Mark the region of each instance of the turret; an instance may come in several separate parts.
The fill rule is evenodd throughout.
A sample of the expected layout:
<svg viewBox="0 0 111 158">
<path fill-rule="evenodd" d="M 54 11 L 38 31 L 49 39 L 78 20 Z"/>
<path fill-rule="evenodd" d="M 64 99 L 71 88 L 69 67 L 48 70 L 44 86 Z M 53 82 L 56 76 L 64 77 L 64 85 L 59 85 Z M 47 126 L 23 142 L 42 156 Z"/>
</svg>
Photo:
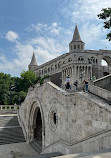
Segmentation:
<svg viewBox="0 0 111 158">
<path fill-rule="evenodd" d="M 37 69 L 38 64 L 37 66 L 36 58 L 34 52 L 33 53 L 32 58 L 30 64 L 28 66 L 29 70 L 30 70 L 34 71 L 35 69 L 36 67 Z"/>
<path fill-rule="evenodd" d="M 69 50 L 70 52 L 74 52 L 76 50 L 80 51 L 84 51 L 84 46 L 85 44 L 81 39 L 78 29 L 77 24 L 74 31 L 74 33 L 73 38 L 69 45 Z"/>
</svg>

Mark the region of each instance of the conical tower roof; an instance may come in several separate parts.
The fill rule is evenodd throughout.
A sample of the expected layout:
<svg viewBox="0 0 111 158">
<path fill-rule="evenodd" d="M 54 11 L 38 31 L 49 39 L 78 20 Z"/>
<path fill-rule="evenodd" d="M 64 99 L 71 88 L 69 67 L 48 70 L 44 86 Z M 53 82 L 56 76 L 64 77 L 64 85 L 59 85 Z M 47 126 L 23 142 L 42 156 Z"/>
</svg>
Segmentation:
<svg viewBox="0 0 111 158">
<path fill-rule="evenodd" d="M 71 43 L 74 42 L 83 42 L 84 43 L 81 39 L 78 29 L 77 24 L 74 31 L 74 33 L 73 38 L 71 42 Z"/>
<path fill-rule="evenodd" d="M 31 61 L 29 65 L 37 65 L 36 58 L 34 53 L 33 51 L 33 55 Z"/>
</svg>

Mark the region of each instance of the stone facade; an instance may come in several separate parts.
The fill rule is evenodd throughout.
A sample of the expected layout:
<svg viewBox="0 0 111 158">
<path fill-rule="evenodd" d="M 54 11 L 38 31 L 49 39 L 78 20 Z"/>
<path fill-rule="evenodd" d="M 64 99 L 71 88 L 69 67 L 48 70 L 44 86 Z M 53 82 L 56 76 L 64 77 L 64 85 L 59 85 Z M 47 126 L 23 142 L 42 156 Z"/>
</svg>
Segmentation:
<svg viewBox="0 0 111 158">
<path fill-rule="evenodd" d="M 36 74 L 38 76 L 43 76 L 47 74 L 49 74 L 51 77 L 51 81 L 59 85 L 59 86 L 64 85 L 67 75 L 69 75 L 71 80 L 71 87 L 75 81 L 78 80 L 78 83 L 80 83 L 85 79 L 91 79 L 93 75 L 97 77 L 95 78 L 99 78 L 109 74 L 111 71 L 111 51 L 109 50 L 84 50 L 85 44 L 81 39 L 77 26 L 76 26 L 72 40 L 69 45 L 69 52 L 62 55 L 50 61 L 39 66 L 36 64 L 36 60 L 34 54 L 33 55 L 31 62 L 29 65 L 29 69 L 33 70 Z M 102 59 L 106 60 L 108 64 L 108 66 L 101 66 L 101 61 Z M 52 79 L 54 78 L 53 75 L 56 75 L 56 80 Z"/>
<path fill-rule="evenodd" d="M 24 102 L 23 102 L 19 111 L 19 117 L 20 123 L 23 129 L 25 137 L 28 142 L 35 140 L 34 133 L 36 126 L 36 120 L 38 112 L 40 109 L 42 124 L 42 140 L 41 138 L 42 146 L 42 153 L 50 152 L 54 152 L 59 151 L 65 154 L 73 153 L 78 152 L 89 152 L 95 150 L 100 150 L 103 148 L 110 148 L 110 143 L 107 145 L 109 136 L 110 138 L 111 128 L 111 107 L 106 103 L 102 103 L 100 98 L 98 101 L 93 95 L 89 94 L 84 94 L 84 92 L 69 93 L 60 88 L 51 82 L 47 82 L 42 85 L 35 85 L 35 87 L 29 89 L 27 96 Z M 95 146 L 96 143 L 97 149 Z M 105 147 L 105 143 L 107 144 Z"/>
<path fill-rule="evenodd" d="M 111 148 L 111 109 L 110 105 L 111 101 L 111 92 L 103 89 L 100 85 L 109 81 L 110 76 L 105 78 L 103 76 L 109 74 L 111 71 L 111 51 L 107 50 L 84 50 L 85 43 L 81 40 L 77 26 L 76 27 L 74 33 L 73 38 L 69 45 L 69 52 L 58 57 L 44 64 L 39 66 L 37 65 L 34 53 L 30 65 L 29 63 L 29 68 L 35 72 L 37 76 L 43 76 L 49 74 L 52 82 L 46 82 L 42 85 L 37 84 L 33 87 L 29 88 L 29 90 L 25 100 L 21 105 L 18 113 L 19 121 L 22 127 L 27 142 L 36 141 L 42 146 L 42 153 L 53 152 L 59 151 L 65 154 L 83 152 L 88 152 Z M 93 75 L 97 78 L 103 77 L 97 81 L 95 81 L 95 85 L 89 85 L 89 90 L 91 93 L 79 92 L 68 93 L 60 87 L 64 85 L 67 75 L 71 76 L 70 77 L 71 86 L 73 86 L 74 81 L 78 80 L 78 83 L 82 83 L 84 79 L 91 79 Z M 106 60 L 109 66 L 105 67 L 101 66 L 101 60 L 104 59 Z M 59 87 L 56 85 L 54 84 L 59 84 Z"/>
</svg>

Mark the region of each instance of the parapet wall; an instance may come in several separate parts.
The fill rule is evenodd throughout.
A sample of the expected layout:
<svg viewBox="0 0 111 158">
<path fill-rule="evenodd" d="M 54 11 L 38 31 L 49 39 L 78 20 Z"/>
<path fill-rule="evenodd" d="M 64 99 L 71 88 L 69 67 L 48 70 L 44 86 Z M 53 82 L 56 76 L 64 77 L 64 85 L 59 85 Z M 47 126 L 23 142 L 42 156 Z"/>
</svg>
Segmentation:
<svg viewBox="0 0 111 158">
<path fill-rule="evenodd" d="M 105 89 L 109 91 L 111 91 L 111 74 L 106 76 L 105 76 L 96 80 L 95 82 L 94 80 L 94 85 L 101 88 Z"/>
</svg>

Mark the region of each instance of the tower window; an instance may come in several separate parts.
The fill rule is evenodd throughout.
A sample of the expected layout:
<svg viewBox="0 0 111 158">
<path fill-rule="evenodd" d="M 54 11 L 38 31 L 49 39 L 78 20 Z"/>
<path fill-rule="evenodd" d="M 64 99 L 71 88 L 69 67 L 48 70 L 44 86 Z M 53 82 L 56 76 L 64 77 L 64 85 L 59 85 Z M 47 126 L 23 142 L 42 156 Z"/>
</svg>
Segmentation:
<svg viewBox="0 0 111 158">
<path fill-rule="evenodd" d="M 76 49 L 76 45 L 74 45 L 74 49 Z"/>
<path fill-rule="evenodd" d="M 81 49 L 83 49 L 83 45 L 81 45 Z"/>
<path fill-rule="evenodd" d="M 80 45 L 78 43 L 78 49 L 80 49 Z"/>
</svg>

